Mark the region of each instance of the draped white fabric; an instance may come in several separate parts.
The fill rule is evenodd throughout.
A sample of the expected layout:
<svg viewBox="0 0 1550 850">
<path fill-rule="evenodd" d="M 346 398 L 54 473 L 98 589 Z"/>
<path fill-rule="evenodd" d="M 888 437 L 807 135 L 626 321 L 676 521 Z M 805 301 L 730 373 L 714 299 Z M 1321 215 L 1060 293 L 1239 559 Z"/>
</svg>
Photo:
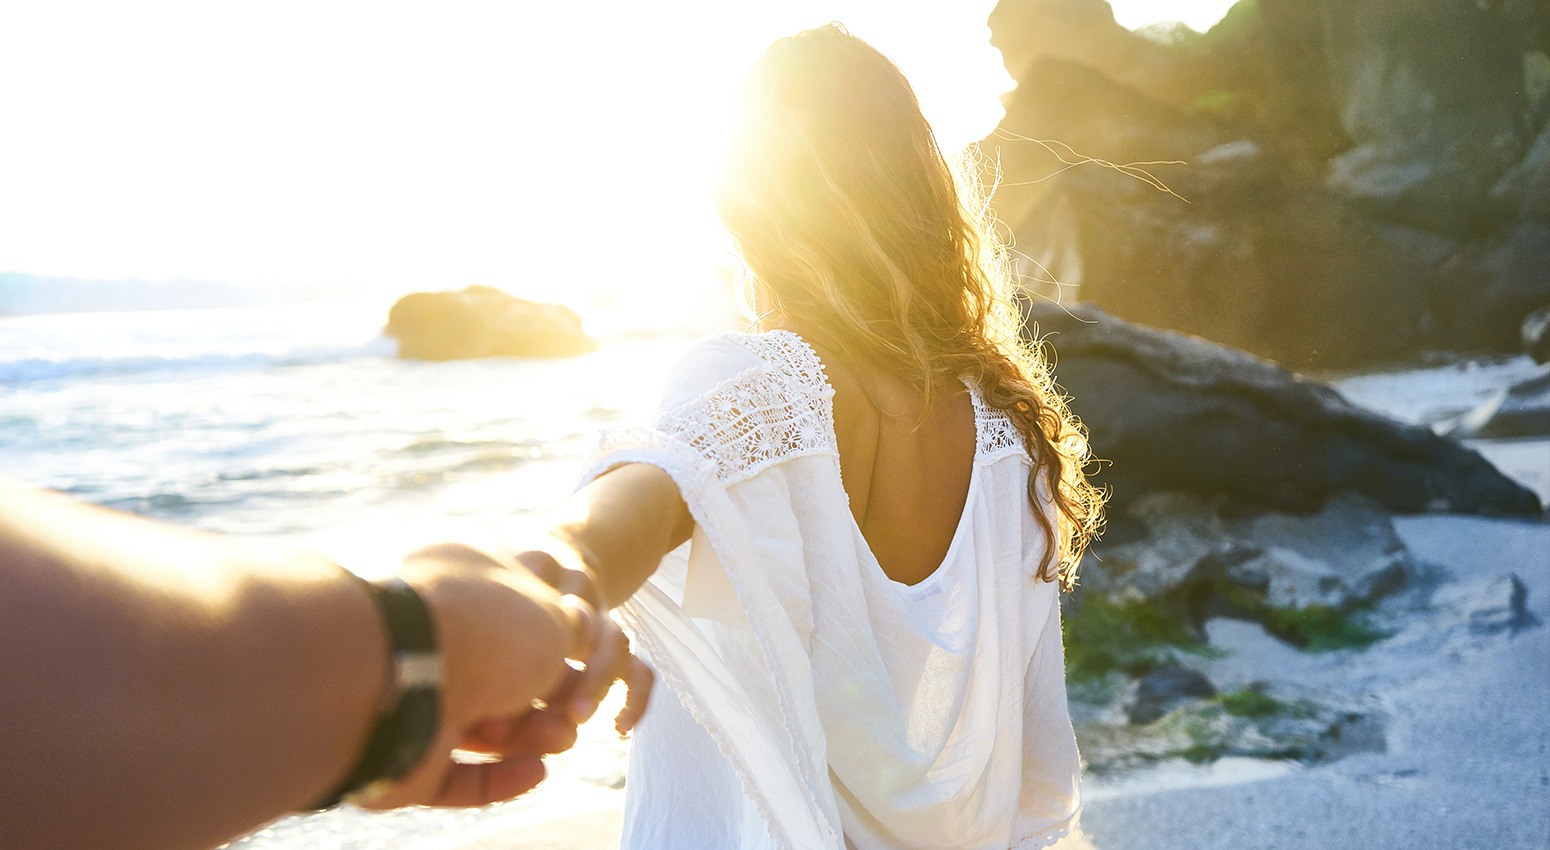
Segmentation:
<svg viewBox="0 0 1550 850">
<path fill-rule="evenodd" d="M 636 733 L 628 782 L 623 848 L 819 848 L 871 850 L 1044 847 L 1072 829 L 1079 806 L 1079 759 L 1066 706 L 1057 587 L 1035 577 L 1046 547 L 1027 497 L 1028 459 L 1014 426 L 971 388 L 979 440 L 965 510 L 943 564 L 923 582 L 909 587 L 886 578 L 852 518 L 839 472 L 829 385 L 816 354 L 793 332 L 718 335 L 701 343 L 671 375 L 663 412 L 651 427 L 610 431 L 585 481 L 627 462 L 660 466 L 676 480 L 698 525 L 692 538 L 619 612 L 663 684 Z"/>
</svg>

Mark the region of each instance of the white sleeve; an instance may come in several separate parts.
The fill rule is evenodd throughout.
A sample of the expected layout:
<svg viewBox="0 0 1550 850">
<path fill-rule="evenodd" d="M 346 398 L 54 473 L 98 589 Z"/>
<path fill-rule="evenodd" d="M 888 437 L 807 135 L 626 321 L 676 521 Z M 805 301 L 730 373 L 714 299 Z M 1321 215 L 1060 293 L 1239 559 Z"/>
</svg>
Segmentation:
<svg viewBox="0 0 1550 850">
<path fill-rule="evenodd" d="M 660 411 L 673 410 L 696 401 L 712 389 L 752 368 L 761 365 L 758 356 L 746 347 L 725 336 L 710 336 L 698 342 L 669 371 L 660 404 Z"/>
</svg>

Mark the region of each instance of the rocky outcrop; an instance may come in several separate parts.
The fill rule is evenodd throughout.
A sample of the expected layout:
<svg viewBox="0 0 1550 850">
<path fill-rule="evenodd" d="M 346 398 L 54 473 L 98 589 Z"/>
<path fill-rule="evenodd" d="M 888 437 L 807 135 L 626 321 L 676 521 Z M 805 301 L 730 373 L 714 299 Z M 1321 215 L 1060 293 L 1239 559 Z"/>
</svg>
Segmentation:
<svg viewBox="0 0 1550 850">
<path fill-rule="evenodd" d="M 399 341 L 399 358 L 440 361 L 498 356 L 543 357 L 569 357 L 596 350 L 597 343 L 583 332 L 580 318 L 567 307 L 524 300 L 490 287 L 472 286 L 459 292 L 420 292 L 402 297 L 391 308 L 385 333 Z"/>
<path fill-rule="evenodd" d="M 1150 492 L 1181 492 L 1223 501 L 1240 512 L 1271 510 L 1296 513 L 1315 512 L 1337 493 L 1358 493 L 1395 512 L 1439 511 L 1540 517 L 1543 509 L 1534 493 L 1505 476 L 1473 450 L 1426 428 L 1399 423 L 1350 403 L 1332 389 L 1247 354 L 1192 337 L 1136 326 L 1088 306 L 1068 308 L 1037 301 L 1030 309 L 1030 328 L 1049 338 L 1058 355 L 1056 380 L 1074 399 L 1074 408 L 1089 430 L 1095 455 L 1109 462 L 1097 477 L 1114 491 L 1111 514 L 1123 518 L 1131 504 Z"/>
<path fill-rule="evenodd" d="M 984 146 L 998 150 L 1004 181 L 994 200 L 1035 280 L 1047 269 L 1067 292 L 1135 321 L 1194 333 L 1294 365 L 1350 365 L 1393 359 L 1421 349 L 1513 350 L 1523 316 L 1550 300 L 1550 8 L 1535 0 L 1442 0 L 1421 16 L 1400 0 L 1267 0 L 1239 4 L 1211 33 L 1145 38 L 1118 26 L 1103 0 L 1002 0 L 990 17 L 992 38 L 1018 82 L 1000 129 Z M 1175 191 L 1162 192 L 1122 166 L 1138 163 Z"/>
<path fill-rule="evenodd" d="M 1381 714 L 1353 700 L 1329 697 L 1285 699 L 1257 691 L 1246 690 L 1208 697 L 1198 697 L 1176 701 L 1168 711 L 1155 719 L 1128 724 L 1102 723 L 1078 724 L 1076 733 L 1087 771 L 1096 775 L 1113 774 L 1174 758 L 1202 764 L 1227 756 L 1299 762 L 1309 764 L 1330 761 L 1357 753 L 1382 751 L 1387 747 Z"/>
<path fill-rule="evenodd" d="M 1310 515 L 1270 513 L 1246 517 L 1224 516 L 1224 504 L 1178 493 L 1153 493 L 1110 515 L 1124 530 L 1101 540 L 1081 565 L 1075 616 L 1081 616 L 1087 593 L 1124 604 L 1148 606 L 1156 615 L 1191 626 L 1198 634 L 1209 617 L 1227 615 L 1258 621 L 1284 640 L 1304 646 L 1329 636 L 1314 633 L 1322 624 L 1302 618 L 1303 611 L 1337 619 L 1367 607 L 1405 587 L 1419 567 L 1395 534 L 1390 516 L 1369 500 L 1347 496 L 1334 500 L 1321 511 Z"/>
</svg>

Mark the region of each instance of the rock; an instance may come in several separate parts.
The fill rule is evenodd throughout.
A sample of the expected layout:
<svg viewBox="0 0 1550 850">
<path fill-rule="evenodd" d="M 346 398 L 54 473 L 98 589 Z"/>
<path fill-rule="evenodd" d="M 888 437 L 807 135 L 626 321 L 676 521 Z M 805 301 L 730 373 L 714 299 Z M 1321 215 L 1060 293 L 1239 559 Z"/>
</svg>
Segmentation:
<svg viewBox="0 0 1550 850">
<path fill-rule="evenodd" d="M 1127 717 L 1131 723 L 1144 724 L 1154 721 L 1182 702 L 1214 696 L 1217 690 L 1206 677 L 1197 671 L 1177 665 L 1168 665 L 1158 668 L 1139 679 L 1133 702 L 1127 707 Z"/>
<path fill-rule="evenodd" d="M 1524 351 L 1537 363 L 1550 363 L 1550 303 L 1530 314 L 1524 319 L 1521 330 L 1521 337 Z"/>
<path fill-rule="evenodd" d="M 1502 234 L 1465 244 L 1446 260 L 1429 285 L 1437 319 L 1446 327 L 1464 338 L 1498 351 L 1512 351 L 1520 345 L 1522 324 L 1530 312 L 1550 300 L 1550 225 L 1525 220 Z"/>
<path fill-rule="evenodd" d="M 1229 577 L 1246 584 L 1258 584 L 1266 590 L 1266 603 L 1275 608 L 1303 608 L 1316 604 L 1345 611 L 1400 590 L 1415 569 L 1413 558 L 1397 535 L 1389 516 L 1368 499 L 1346 495 L 1335 496 L 1318 514 L 1301 516 L 1273 513 L 1229 522 L 1233 535 L 1264 549 L 1258 556 L 1228 567 Z M 1253 582 L 1242 582 L 1244 575 L 1252 575 Z"/>
<path fill-rule="evenodd" d="M 1292 550 L 1273 547 L 1229 570 L 1229 578 L 1242 585 L 1263 589 L 1266 594 L 1266 604 L 1279 608 L 1302 608 L 1315 605 L 1331 608 L 1343 608 L 1350 598 L 1340 573 L 1332 564 L 1310 558 Z"/>
<path fill-rule="evenodd" d="M 1148 89 L 1148 85 L 1175 78 L 1182 62 L 1173 50 L 1131 32 L 1116 22 L 1109 4 L 1104 0 L 1002 0 L 988 17 L 992 45 L 1001 52 L 1004 64 L 1016 80 L 1041 80 L 1039 73 L 1030 69 L 1034 62 L 1045 57 L 1083 64 L 1155 99 L 1168 100 L 1169 91 Z"/>
<path fill-rule="evenodd" d="M 1200 764 L 1229 756 L 1272 759 L 1292 759 L 1307 763 L 1329 762 L 1355 753 L 1381 751 L 1387 748 L 1382 718 L 1373 708 L 1330 693 L 1288 702 L 1269 700 L 1276 708 L 1269 713 L 1247 716 L 1230 711 L 1231 696 L 1184 701 L 1161 717 L 1145 725 L 1086 724 L 1076 727 L 1078 742 L 1089 771 L 1097 775 L 1140 766 L 1166 759 L 1181 758 Z"/>
<path fill-rule="evenodd" d="M 1034 62 L 1030 83 L 1011 94 L 1000 134 L 982 144 L 996 151 L 1006 180 L 995 195 L 996 210 L 1030 260 L 1020 269 L 1030 280 L 1054 279 L 1041 290 L 1052 299 L 1071 295 L 1147 324 L 1198 334 L 1288 363 L 1360 363 L 1418 346 L 1428 309 L 1426 298 L 1398 298 L 1372 285 L 1375 277 L 1415 282 L 1427 280 L 1458 248 L 1453 240 L 1369 218 L 1310 179 L 1291 174 L 1284 153 L 1254 142 L 1208 118 L 1149 98 L 1083 65 L 1047 57 Z M 1178 194 L 1166 192 L 1126 171 L 1093 162 L 1067 167 L 1081 155 L 1116 163 L 1174 161 L 1144 167 Z M 1056 152 L 1022 137 L 1057 141 Z"/>
<path fill-rule="evenodd" d="M 1526 586 L 1515 573 L 1446 586 L 1438 592 L 1444 597 L 1440 602 L 1434 599 L 1444 623 L 1462 625 L 1475 635 L 1513 634 L 1538 622 L 1526 607 Z"/>
<path fill-rule="evenodd" d="M 1202 499 L 1188 494 L 1160 492 L 1148 494 L 1130 503 L 1121 503 L 1125 516 L 1138 522 L 1143 529 L 1136 539 L 1121 543 L 1105 540 L 1080 570 L 1082 588 L 1118 598 L 1152 600 L 1169 594 L 1193 580 L 1201 563 L 1233 548 L 1235 540 L 1227 535 L 1222 521 L 1213 507 Z"/>
<path fill-rule="evenodd" d="M 1399 423 L 1352 404 L 1330 388 L 1248 355 L 1199 339 L 1129 324 L 1091 307 L 1031 304 L 1030 329 L 1049 337 L 1059 353 L 1055 379 L 1073 398 L 1073 407 L 1088 428 L 1094 454 L 1108 462 L 1096 479 L 1112 488 L 1111 513 L 1124 516 L 1145 493 L 1180 492 L 1222 501 L 1242 513 L 1273 511 L 1304 514 L 1320 510 L 1336 493 L 1361 493 L 1390 511 L 1408 513 L 1437 510 L 1461 513 L 1540 517 L 1543 509 L 1534 493 L 1501 473 L 1476 452 L 1426 428 Z"/>
<path fill-rule="evenodd" d="M 1506 438 L 1550 436 L 1550 366 L 1546 366 L 1536 376 L 1515 384 L 1468 413 L 1439 427 L 1441 431 L 1454 438 Z"/>
<path fill-rule="evenodd" d="M 1550 122 L 1546 122 L 1520 162 L 1500 180 L 1492 190 L 1492 197 L 1511 207 L 1518 207 L 1522 218 L 1550 225 Z M 1525 71 L 1537 64 L 1545 80 L 1544 86 L 1550 87 L 1550 56 L 1540 52 L 1535 58 L 1525 57 Z"/>
<path fill-rule="evenodd" d="M 597 343 L 583 332 L 579 316 L 566 307 L 524 300 L 490 287 L 472 286 L 460 292 L 421 292 L 405 296 L 392 305 L 385 333 L 399 340 L 399 358 L 440 361 L 498 356 L 565 357 L 596 351 Z"/>
<path fill-rule="evenodd" d="M 1295 366 L 1346 367 L 1392 361 L 1430 350 L 1509 351 L 1525 315 L 1550 293 L 1550 111 L 1550 7 L 1541 0 L 1436 0 L 1420 18 L 1405 0 L 1268 0 L 1239 4 L 1209 33 L 1147 38 L 1122 28 L 1102 0 L 1001 0 L 989 18 L 993 40 L 1017 82 L 1000 129 L 982 144 L 997 154 L 1004 179 L 994 201 L 1026 260 L 1018 267 L 1043 295 L 1074 295 L 1136 322 L 1197 334 Z M 1178 193 L 1168 194 L 1107 163 L 1138 163 Z M 1030 139 L 1053 140 L 1060 156 Z"/>
<path fill-rule="evenodd" d="M 1101 538 L 1081 565 L 1077 601 L 1067 613 L 1072 623 L 1084 623 L 1086 594 L 1098 594 L 1146 621 L 1180 623 L 1203 635 L 1205 622 L 1212 617 L 1227 616 L 1260 622 L 1268 631 L 1299 646 L 1363 645 L 1384 635 L 1367 627 L 1357 613 L 1367 605 L 1401 590 L 1420 569 L 1394 530 L 1390 516 L 1368 499 L 1347 495 L 1335 496 L 1321 511 L 1307 516 L 1279 513 L 1221 517 L 1221 502 L 1181 493 L 1149 493 L 1125 509 L 1140 528 L 1133 538 L 1119 543 Z M 1298 615 L 1311 609 L 1312 619 Z"/>
<path fill-rule="evenodd" d="M 1459 237 L 1475 234 L 1512 214 L 1491 197 L 1492 186 L 1515 165 L 1528 147 L 1531 109 L 1524 88 L 1523 54 L 1532 50 L 1533 29 L 1550 19 L 1542 9 L 1534 15 L 1528 2 L 1513 11 L 1511 2 L 1483 6 L 1473 0 L 1436 0 L 1421 17 L 1406 0 L 1320 0 L 1323 39 L 1343 124 L 1356 146 L 1330 162 L 1329 183 L 1337 192 L 1361 201 L 1384 219 Z"/>
</svg>

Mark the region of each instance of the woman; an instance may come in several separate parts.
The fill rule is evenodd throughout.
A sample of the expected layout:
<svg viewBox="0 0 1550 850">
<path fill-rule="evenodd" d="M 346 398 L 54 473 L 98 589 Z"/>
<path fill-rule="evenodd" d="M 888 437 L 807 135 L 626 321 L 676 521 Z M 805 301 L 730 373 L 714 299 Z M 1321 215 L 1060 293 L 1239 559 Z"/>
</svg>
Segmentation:
<svg viewBox="0 0 1550 850">
<path fill-rule="evenodd" d="M 717 203 L 752 278 L 760 333 L 719 335 L 700 344 L 672 375 L 661 415 L 652 427 L 611 433 L 551 550 L 556 560 L 590 572 L 619 611 L 664 682 L 634 740 L 624 848 L 996 848 L 1049 846 L 1075 828 L 1079 759 L 1065 703 L 1058 598 L 1098 520 L 1100 497 L 1083 477 L 1086 441 L 1052 387 L 1046 364 L 1018 339 L 1019 317 L 983 205 L 971 201 L 973 181 L 955 181 L 905 79 L 883 55 L 833 24 L 777 42 L 754 68 Z"/>
</svg>

